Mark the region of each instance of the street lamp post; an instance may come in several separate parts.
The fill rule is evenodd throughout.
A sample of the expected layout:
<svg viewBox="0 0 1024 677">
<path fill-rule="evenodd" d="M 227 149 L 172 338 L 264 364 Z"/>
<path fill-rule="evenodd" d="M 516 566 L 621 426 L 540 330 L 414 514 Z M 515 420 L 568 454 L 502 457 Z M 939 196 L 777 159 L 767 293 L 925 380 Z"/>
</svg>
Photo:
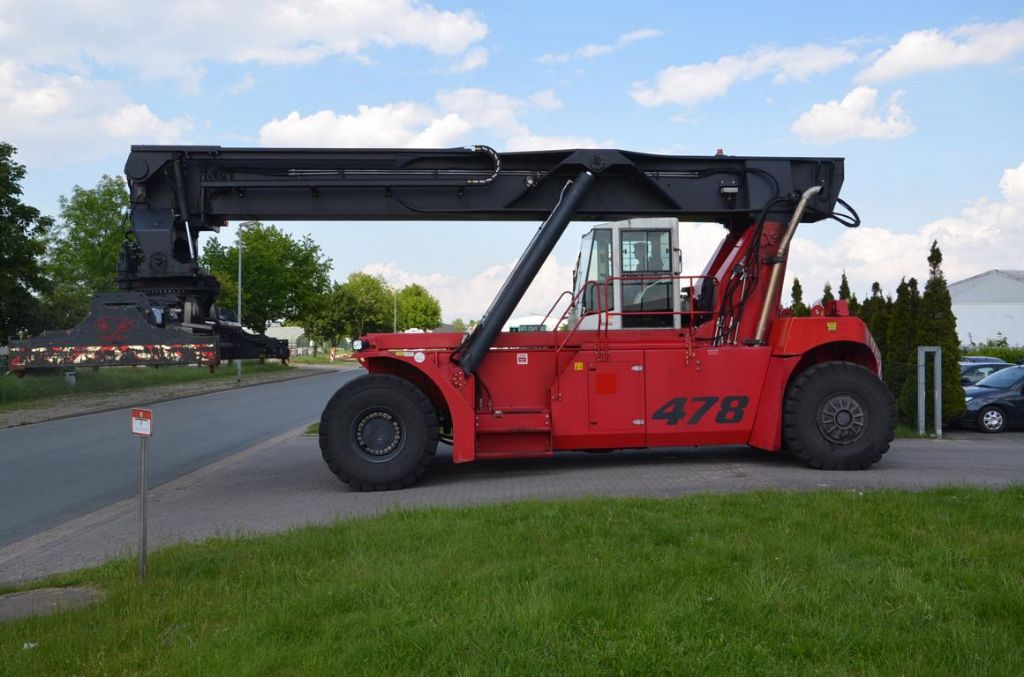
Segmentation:
<svg viewBox="0 0 1024 677">
<path fill-rule="evenodd" d="M 242 252 L 243 248 L 242 239 L 242 233 L 243 229 L 255 224 L 255 221 L 247 221 L 239 224 L 236 238 L 238 254 L 237 300 L 236 311 L 236 316 L 239 326 L 239 335 L 242 331 Z M 236 382 L 241 382 L 242 374 L 242 362 L 240 356 L 237 355 L 237 346 L 236 348 Z"/>
</svg>

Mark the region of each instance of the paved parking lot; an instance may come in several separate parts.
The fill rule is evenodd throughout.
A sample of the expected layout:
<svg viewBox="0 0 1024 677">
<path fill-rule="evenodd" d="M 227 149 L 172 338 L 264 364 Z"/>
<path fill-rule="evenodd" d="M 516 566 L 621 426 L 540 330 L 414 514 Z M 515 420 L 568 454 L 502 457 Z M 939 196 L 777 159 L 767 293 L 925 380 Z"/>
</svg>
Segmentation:
<svg viewBox="0 0 1024 677">
<path fill-rule="evenodd" d="M 398 507 L 451 505 L 590 496 L 638 496 L 669 497 L 701 492 L 730 492 L 763 489 L 790 490 L 836 489 L 841 490 L 904 489 L 917 490 L 956 483 L 994 487 L 1024 483 L 1024 432 L 996 435 L 959 431 L 943 441 L 898 439 L 884 459 L 870 470 L 857 472 L 815 471 L 786 458 L 741 448 L 628 451 L 605 454 L 563 454 L 551 459 L 487 462 L 456 466 L 450 460 L 450 448 L 441 447 L 437 461 L 420 484 L 407 490 L 378 493 L 354 493 L 330 474 L 320 458 L 316 439 L 294 430 L 155 488 L 150 495 L 150 547 L 203 539 L 213 535 L 271 532 L 376 513 Z M 96 564 L 110 557 L 132 553 L 137 539 L 137 502 L 130 498 L 0 549 L 0 582 L 12 582 Z"/>
</svg>

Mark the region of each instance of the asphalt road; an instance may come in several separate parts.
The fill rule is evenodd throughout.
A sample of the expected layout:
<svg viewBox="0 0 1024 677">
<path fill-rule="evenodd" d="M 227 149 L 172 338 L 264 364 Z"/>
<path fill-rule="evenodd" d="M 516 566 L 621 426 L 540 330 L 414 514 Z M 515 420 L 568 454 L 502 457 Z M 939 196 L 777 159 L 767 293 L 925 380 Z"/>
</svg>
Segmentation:
<svg viewBox="0 0 1024 677">
<path fill-rule="evenodd" d="M 137 495 L 139 439 L 130 435 L 130 410 L 124 409 L 0 430 L 0 547 L 108 505 Z M 149 406 L 154 412 L 154 434 L 149 445 L 149 481 L 152 488 L 318 418 L 331 393 L 362 370 L 328 371 L 310 377 L 243 388 L 164 402 Z"/>
</svg>

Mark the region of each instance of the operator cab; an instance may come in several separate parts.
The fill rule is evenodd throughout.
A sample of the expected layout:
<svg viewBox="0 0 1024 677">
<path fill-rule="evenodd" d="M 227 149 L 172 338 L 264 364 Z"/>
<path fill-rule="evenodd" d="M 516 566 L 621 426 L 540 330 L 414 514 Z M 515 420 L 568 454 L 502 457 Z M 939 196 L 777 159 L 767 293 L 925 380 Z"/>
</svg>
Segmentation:
<svg viewBox="0 0 1024 677">
<path fill-rule="evenodd" d="M 683 303 L 681 296 L 681 253 L 678 242 L 678 220 L 673 218 L 647 218 L 620 221 L 597 226 L 583 236 L 573 279 L 573 297 L 576 301 L 568 316 L 570 328 L 577 326 L 581 329 L 668 328 L 680 328 Z"/>
</svg>

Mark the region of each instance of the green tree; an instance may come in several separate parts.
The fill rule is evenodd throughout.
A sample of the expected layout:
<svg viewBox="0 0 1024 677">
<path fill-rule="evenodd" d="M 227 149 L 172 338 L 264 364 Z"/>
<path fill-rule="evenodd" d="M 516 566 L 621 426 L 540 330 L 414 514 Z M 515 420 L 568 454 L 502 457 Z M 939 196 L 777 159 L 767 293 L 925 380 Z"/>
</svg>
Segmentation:
<svg viewBox="0 0 1024 677">
<path fill-rule="evenodd" d="M 353 338 L 369 333 L 390 331 L 392 327 L 393 313 L 393 296 L 383 277 L 360 272 L 356 272 L 349 275 L 348 279 L 336 289 L 332 303 L 336 303 L 340 326 L 344 326 L 344 335 Z"/>
<path fill-rule="evenodd" d="M 803 293 L 802 286 L 798 278 L 794 278 L 791 293 L 791 309 L 796 317 L 806 317 L 810 315 L 810 310 L 803 300 Z"/>
<path fill-rule="evenodd" d="M 40 215 L 40 211 L 21 202 L 21 183 L 27 173 L 25 167 L 14 160 L 15 146 L 0 142 L 0 344 L 5 344 L 10 336 L 36 333 L 43 328 L 44 320 L 39 296 L 50 288 L 42 266 L 48 232 L 52 225 L 52 219 Z"/>
<path fill-rule="evenodd" d="M 826 281 L 823 291 L 821 300 L 823 305 L 827 302 L 835 300 L 832 287 L 830 283 Z"/>
<path fill-rule="evenodd" d="M 857 313 L 865 322 L 883 356 L 883 363 L 888 359 L 888 348 L 887 337 L 889 322 L 889 317 L 892 301 L 883 296 L 881 286 L 877 281 L 872 284 L 871 294 L 861 305 Z"/>
<path fill-rule="evenodd" d="M 116 291 L 116 271 L 118 258 L 125 235 L 123 225 L 129 202 L 129 195 L 123 178 L 104 175 L 93 189 L 85 189 L 75 185 L 70 197 L 59 197 L 60 212 L 59 219 L 49 240 L 47 270 L 53 286 L 45 298 L 49 322 L 53 328 L 68 328 L 78 323 L 88 310 L 90 299 L 95 293 Z"/>
<path fill-rule="evenodd" d="M 452 323 L 453 330 L 457 332 L 463 333 L 467 330 L 467 326 L 465 321 L 460 318 L 456 318 Z"/>
<path fill-rule="evenodd" d="M 847 277 L 844 269 L 841 275 L 841 280 L 838 292 L 838 300 L 845 300 L 849 301 L 851 298 L 851 292 Z"/>
<path fill-rule="evenodd" d="M 274 226 L 267 226 L 257 222 L 242 231 L 243 261 L 242 285 L 243 295 L 243 324 L 262 334 L 272 322 L 281 321 L 292 322 L 304 328 L 316 317 L 330 284 L 329 274 L 331 262 L 308 235 L 298 240 Z M 211 238 L 204 246 L 202 262 L 216 277 L 221 285 L 218 303 L 222 308 L 236 307 L 238 259 L 237 246 L 222 245 L 216 238 Z"/>
<path fill-rule="evenodd" d="M 902 280 L 897 288 L 896 299 L 892 308 L 887 336 L 888 352 L 883 370 L 883 379 L 892 392 L 900 399 L 900 417 L 905 422 L 912 420 L 912 411 L 908 411 L 902 396 L 905 384 L 910 376 L 916 369 L 916 327 L 918 308 L 920 297 L 916 278 L 908 280 Z"/>
<path fill-rule="evenodd" d="M 958 364 L 960 357 L 959 341 L 956 330 L 956 319 L 951 309 L 951 299 L 941 267 L 942 254 L 937 241 L 933 241 L 928 258 L 929 268 L 929 278 L 921 297 L 916 325 L 916 345 L 938 345 L 942 351 L 942 420 L 947 423 L 958 421 L 965 411 L 965 402 L 960 381 L 960 369 Z M 932 369 L 926 369 L 926 393 L 932 392 L 934 386 Z M 912 390 L 916 404 L 917 385 L 915 377 Z M 926 397 L 926 406 L 931 404 L 932 398 Z"/>
<path fill-rule="evenodd" d="M 861 303 L 858 299 L 856 294 L 854 292 L 848 300 L 848 307 L 850 315 L 856 316 L 859 315 L 861 308 Z"/>
<path fill-rule="evenodd" d="M 417 284 L 411 284 L 397 292 L 398 331 L 414 328 L 429 330 L 436 328 L 441 322 L 441 306 L 437 299 L 433 296 L 423 287 Z"/>
</svg>

